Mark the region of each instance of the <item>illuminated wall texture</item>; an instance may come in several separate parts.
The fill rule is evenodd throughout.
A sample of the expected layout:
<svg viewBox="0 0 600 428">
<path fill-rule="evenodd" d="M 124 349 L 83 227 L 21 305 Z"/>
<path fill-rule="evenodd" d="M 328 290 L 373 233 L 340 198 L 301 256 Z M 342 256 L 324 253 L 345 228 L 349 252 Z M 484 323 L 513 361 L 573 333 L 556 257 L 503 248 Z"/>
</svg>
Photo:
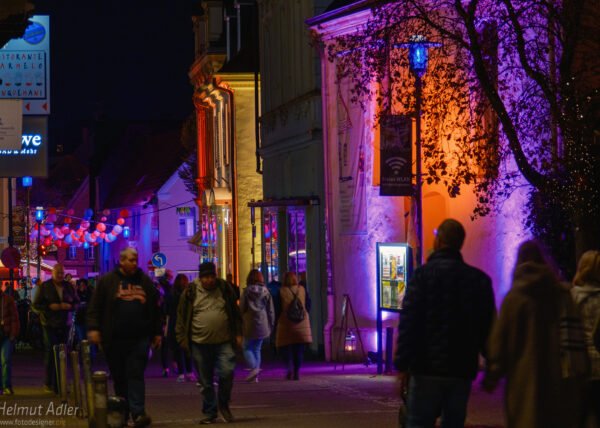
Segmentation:
<svg viewBox="0 0 600 428">
<path fill-rule="evenodd" d="M 336 80 L 336 64 L 322 57 L 323 115 L 327 204 L 333 261 L 332 265 L 336 326 L 340 325 L 341 302 L 344 294 L 350 294 L 367 350 L 376 350 L 376 242 L 410 242 L 411 230 L 405 225 L 405 216 L 411 204 L 402 197 L 381 197 L 373 169 L 379 147 L 378 131 L 373 124 L 373 105 L 366 111 L 344 102 L 344 83 Z M 518 244 L 529 236 L 522 229 L 523 208 L 526 192 L 518 191 L 501 207 L 498 215 L 472 221 L 470 217 L 476 204 L 472 190 L 466 185 L 458 198 L 450 198 L 443 186 L 423 185 L 424 257 L 431 253 L 433 244 L 433 231 L 444 218 L 458 219 L 468 231 L 463 251 L 465 261 L 485 271 L 492 279 L 498 305 L 510 286 L 510 278 Z M 312 27 L 327 43 L 344 34 L 355 31 L 369 16 L 369 11 L 359 11 Z M 364 192 L 354 191 L 353 207 L 344 194 L 345 176 L 350 176 L 351 157 L 346 150 L 364 150 L 361 160 L 364 171 Z M 359 227 L 348 233 L 348 211 L 359 217 L 360 209 L 356 210 L 356 204 L 363 204 L 366 211 L 366 221 L 363 230 Z M 384 312 L 384 327 L 397 327 L 398 314 Z M 357 135 L 347 138 L 348 129 L 355 130 L 361 122 L 363 127 L 363 145 L 357 144 Z M 335 348 L 338 332 L 334 330 L 333 343 Z M 338 350 L 332 349 L 333 359 Z"/>
</svg>

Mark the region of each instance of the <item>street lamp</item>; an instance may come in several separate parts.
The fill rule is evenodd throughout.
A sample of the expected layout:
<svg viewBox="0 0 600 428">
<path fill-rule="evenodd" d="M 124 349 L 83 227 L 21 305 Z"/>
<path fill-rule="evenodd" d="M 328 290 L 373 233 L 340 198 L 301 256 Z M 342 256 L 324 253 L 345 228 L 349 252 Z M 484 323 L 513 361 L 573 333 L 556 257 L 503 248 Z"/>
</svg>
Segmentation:
<svg viewBox="0 0 600 428">
<path fill-rule="evenodd" d="M 409 48 L 409 63 L 410 69 L 415 77 L 416 107 L 416 177 L 415 196 L 416 202 L 417 236 L 418 246 L 416 252 L 417 267 L 422 264 L 423 242 L 422 210 L 422 190 L 421 129 L 422 82 L 422 78 L 427 69 L 428 55 L 428 48 L 433 47 L 440 47 L 441 43 L 428 42 L 425 36 L 419 35 L 413 35 L 408 43 L 395 44 L 394 48 Z"/>
<path fill-rule="evenodd" d="M 26 228 L 27 234 L 31 233 L 30 232 L 30 190 L 32 186 L 33 182 L 32 177 L 28 176 L 24 176 L 22 179 L 22 186 L 27 189 L 26 208 Z M 27 271 L 26 281 L 24 287 L 24 294 L 25 298 L 28 298 L 28 287 L 30 283 L 31 279 L 30 274 L 30 236 L 28 235 L 26 237 L 26 273 Z"/>
<path fill-rule="evenodd" d="M 37 242 L 37 278 L 38 286 L 41 282 L 41 256 L 40 252 L 41 240 L 41 225 L 44 219 L 45 213 L 44 208 L 38 205 L 35 212 L 35 219 L 38 227 Z"/>
</svg>

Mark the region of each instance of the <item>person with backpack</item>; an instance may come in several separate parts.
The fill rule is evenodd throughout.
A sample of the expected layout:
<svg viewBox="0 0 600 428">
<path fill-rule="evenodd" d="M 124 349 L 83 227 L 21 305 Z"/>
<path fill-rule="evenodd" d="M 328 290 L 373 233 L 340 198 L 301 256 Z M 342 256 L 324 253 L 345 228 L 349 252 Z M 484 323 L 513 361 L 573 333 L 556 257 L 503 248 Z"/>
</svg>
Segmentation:
<svg viewBox="0 0 600 428">
<path fill-rule="evenodd" d="M 263 274 L 256 269 L 252 269 L 248 275 L 246 283 L 246 287 L 241 294 L 240 305 L 240 310 L 242 314 L 243 324 L 243 351 L 248 367 L 251 371 L 245 380 L 249 382 L 256 381 L 260 371 L 261 359 L 261 351 L 263 340 L 269 337 L 275 321 L 274 307 L 271 295 L 264 284 Z"/>
<path fill-rule="evenodd" d="M 286 380 L 299 380 L 299 371 L 303 357 L 305 345 L 312 343 L 312 336 L 309 316 L 305 308 L 306 302 L 306 293 L 304 287 L 299 285 L 295 273 L 289 272 L 285 274 L 283 284 L 280 290 L 281 308 L 281 313 L 279 317 L 276 335 L 276 346 L 283 357 L 287 367 Z"/>
</svg>

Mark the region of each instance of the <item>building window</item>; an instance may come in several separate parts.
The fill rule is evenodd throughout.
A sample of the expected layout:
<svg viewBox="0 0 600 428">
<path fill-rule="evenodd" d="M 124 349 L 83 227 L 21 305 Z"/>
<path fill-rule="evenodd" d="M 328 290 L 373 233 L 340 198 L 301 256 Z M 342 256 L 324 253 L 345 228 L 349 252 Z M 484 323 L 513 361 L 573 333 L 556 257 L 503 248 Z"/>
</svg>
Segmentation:
<svg viewBox="0 0 600 428">
<path fill-rule="evenodd" d="M 66 256 L 67 260 L 76 260 L 77 256 L 77 247 L 75 246 L 69 246 L 68 250 L 67 248 L 67 252 Z"/>
<path fill-rule="evenodd" d="M 89 247 L 84 250 L 85 261 L 86 260 L 94 260 L 95 258 L 94 251 L 94 247 L 92 246 Z"/>
<path fill-rule="evenodd" d="M 189 238 L 193 236 L 196 232 L 196 228 L 195 207 L 178 207 L 177 209 L 179 228 L 179 238 Z"/>
</svg>

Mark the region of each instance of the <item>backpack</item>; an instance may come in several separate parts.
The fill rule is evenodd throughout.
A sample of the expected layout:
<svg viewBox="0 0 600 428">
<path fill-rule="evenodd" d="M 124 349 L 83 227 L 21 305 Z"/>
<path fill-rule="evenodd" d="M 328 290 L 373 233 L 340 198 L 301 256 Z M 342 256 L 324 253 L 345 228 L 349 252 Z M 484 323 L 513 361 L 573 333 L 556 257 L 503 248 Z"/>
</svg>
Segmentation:
<svg viewBox="0 0 600 428">
<path fill-rule="evenodd" d="M 287 317 L 291 322 L 295 323 L 299 323 L 303 321 L 305 317 L 305 312 L 304 307 L 302 303 L 297 294 L 293 292 L 290 287 L 290 290 L 293 295 L 293 299 L 286 312 Z"/>
</svg>

